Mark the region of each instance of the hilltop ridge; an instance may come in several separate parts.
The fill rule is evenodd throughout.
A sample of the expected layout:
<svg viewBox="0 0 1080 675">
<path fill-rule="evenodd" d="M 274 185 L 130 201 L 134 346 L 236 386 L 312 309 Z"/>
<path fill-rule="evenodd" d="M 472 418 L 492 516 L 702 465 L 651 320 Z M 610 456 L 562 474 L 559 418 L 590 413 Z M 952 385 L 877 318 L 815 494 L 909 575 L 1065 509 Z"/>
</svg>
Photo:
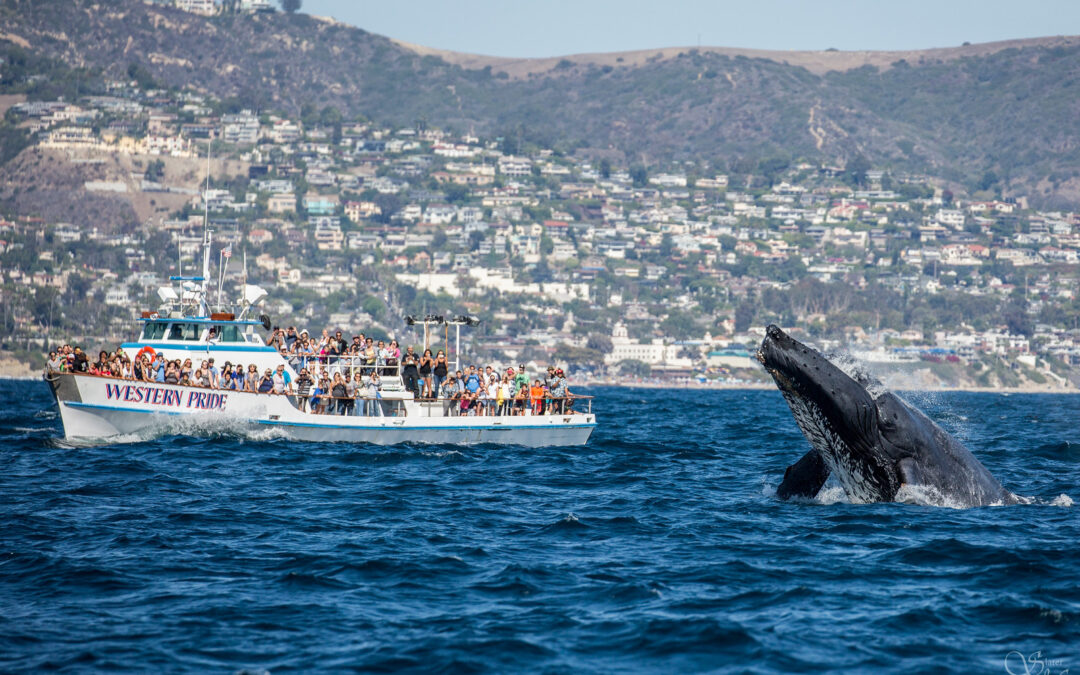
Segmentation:
<svg viewBox="0 0 1080 675">
<path fill-rule="evenodd" d="M 900 61 L 912 63 L 941 62 L 967 57 L 982 57 L 1008 49 L 1068 47 L 1080 44 L 1080 36 L 1063 35 L 966 44 L 957 46 L 907 50 L 776 50 L 715 46 L 693 46 L 667 47 L 611 52 L 581 53 L 548 57 L 523 58 L 494 56 L 434 48 L 393 39 L 395 44 L 423 56 L 435 56 L 452 64 L 472 69 L 492 68 L 496 72 L 505 72 L 513 79 L 551 71 L 563 60 L 582 65 L 636 67 L 657 60 L 669 60 L 690 52 L 768 60 L 780 64 L 803 68 L 819 76 L 832 71 L 842 72 L 866 66 L 885 69 Z"/>
<path fill-rule="evenodd" d="M 841 164 L 859 156 L 890 170 L 934 175 L 970 189 L 987 189 L 1005 196 L 1025 195 L 1041 205 L 1070 205 L 1080 201 L 1080 100 L 1074 91 L 1080 76 L 1080 38 L 1063 36 L 906 52 L 783 52 L 707 47 L 646 50 L 616 54 L 586 54 L 546 59 L 511 59 L 446 52 L 403 43 L 331 20 L 304 15 L 270 14 L 204 17 L 136 0 L 96 3 L 85 0 L 4 1 L 0 6 L 4 28 L 0 44 L 119 78 L 134 66 L 166 86 L 193 88 L 231 101 L 235 106 L 295 113 L 304 105 L 335 106 L 345 114 L 397 125 L 423 123 L 495 136 L 508 135 L 574 153 L 648 165 L 671 160 L 706 160 L 726 165 L 775 157 Z"/>
</svg>

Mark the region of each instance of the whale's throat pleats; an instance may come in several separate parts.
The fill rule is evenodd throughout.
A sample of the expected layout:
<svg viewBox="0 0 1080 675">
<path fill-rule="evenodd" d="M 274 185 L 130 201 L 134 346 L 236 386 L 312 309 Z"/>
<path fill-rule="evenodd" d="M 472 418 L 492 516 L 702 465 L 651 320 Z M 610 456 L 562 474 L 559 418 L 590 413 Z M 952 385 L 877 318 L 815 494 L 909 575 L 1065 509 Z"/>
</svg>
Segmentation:
<svg viewBox="0 0 1080 675">
<path fill-rule="evenodd" d="M 793 413 L 794 418 L 811 446 L 820 453 L 831 472 L 852 502 L 868 503 L 892 499 L 888 477 L 875 476 L 875 468 L 864 459 L 860 459 L 837 433 L 831 428 L 825 415 L 816 403 L 785 387 L 780 387 L 781 391 Z"/>
</svg>

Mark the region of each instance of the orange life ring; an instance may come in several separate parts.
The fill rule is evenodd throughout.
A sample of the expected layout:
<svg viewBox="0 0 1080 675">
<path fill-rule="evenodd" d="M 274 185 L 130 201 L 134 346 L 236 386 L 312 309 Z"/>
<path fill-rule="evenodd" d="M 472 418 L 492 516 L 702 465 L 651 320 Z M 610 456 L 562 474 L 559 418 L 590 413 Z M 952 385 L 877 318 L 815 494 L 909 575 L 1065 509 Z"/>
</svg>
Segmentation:
<svg viewBox="0 0 1080 675">
<path fill-rule="evenodd" d="M 144 354 L 148 354 L 151 362 L 155 359 L 156 354 L 152 347 L 148 346 L 145 346 L 139 350 L 136 356 L 136 361 L 141 361 Z"/>
</svg>

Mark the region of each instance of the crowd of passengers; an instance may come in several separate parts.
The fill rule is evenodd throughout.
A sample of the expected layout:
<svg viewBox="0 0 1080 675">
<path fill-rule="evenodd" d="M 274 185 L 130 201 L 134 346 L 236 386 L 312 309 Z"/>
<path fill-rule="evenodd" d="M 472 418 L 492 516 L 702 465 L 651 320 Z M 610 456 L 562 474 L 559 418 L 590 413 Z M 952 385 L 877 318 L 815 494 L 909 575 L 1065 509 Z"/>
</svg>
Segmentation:
<svg viewBox="0 0 1080 675">
<path fill-rule="evenodd" d="M 192 359 L 166 360 L 161 353 L 139 353 L 133 358 L 121 348 L 111 353 L 102 350 L 94 362 L 78 347 L 65 346 L 49 354 L 48 369 L 59 372 L 79 372 L 108 377 L 227 390 L 294 395 L 300 409 L 317 414 L 359 415 L 381 415 L 383 378 L 401 376 L 404 387 L 419 399 L 440 400 L 446 415 L 489 415 L 562 414 L 572 412 L 573 400 L 563 370 L 549 365 L 545 378 L 530 378 L 523 363 L 503 371 L 491 365 L 481 369 L 474 365 L 453 372 L 443 350 L 418 355 L 410 345 L 402 354 L 395 339 L 387 343 L 355 335 L 350 345 L 338 331 L 332 335 L 325 330 L 320 340 L 312 340 L 305 331 L 298 334 L 292 329 L 275 329 L 270 341 L 298 372 L 295 382 L 283 365 L 260 372 L 255 365 L 225 363 L 219 368 L 212 357 L 195 364 Z"/>
</svg>

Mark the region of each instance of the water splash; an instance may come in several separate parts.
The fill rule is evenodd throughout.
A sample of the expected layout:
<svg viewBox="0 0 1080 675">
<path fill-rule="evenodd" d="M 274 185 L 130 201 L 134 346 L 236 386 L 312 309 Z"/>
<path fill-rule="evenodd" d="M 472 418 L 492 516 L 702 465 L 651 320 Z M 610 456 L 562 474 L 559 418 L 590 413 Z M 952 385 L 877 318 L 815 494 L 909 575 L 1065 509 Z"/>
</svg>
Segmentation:
<svg viewBox="0 0 1080 675">
<path fill-rule="evenodd" d="M 1068 507 L 1072 507 L 1074 503 L 1073 499 L 1069 496 L 1065 494 L 1061 494 L 1049 502 L 1051 506 Z"/>
</svg>

